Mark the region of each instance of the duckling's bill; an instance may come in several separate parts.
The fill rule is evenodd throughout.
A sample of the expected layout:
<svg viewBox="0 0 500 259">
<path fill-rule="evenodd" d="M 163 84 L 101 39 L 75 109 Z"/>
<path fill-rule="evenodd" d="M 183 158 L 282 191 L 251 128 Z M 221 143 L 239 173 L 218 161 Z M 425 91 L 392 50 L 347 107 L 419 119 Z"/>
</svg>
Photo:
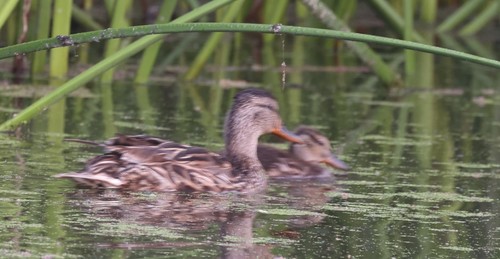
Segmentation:
<svg viewBox="0 0 500 259">
<path fill-rule="evenodd" d="M 273 129 L 272 133 L 288 141 L 300 144 L 304 143 L 300 136 L 297 135 L 287 129 L 283 126 L 282 127 Z"/>
<path fill-rule="evenodd" d="M 335 156 L 333 155 L 332 155 L 327 159 L 323 160 L 322 162 L 334 168 L 346 171 L 350 169 L 351 168 L 342 161 Z"/>
</svg>

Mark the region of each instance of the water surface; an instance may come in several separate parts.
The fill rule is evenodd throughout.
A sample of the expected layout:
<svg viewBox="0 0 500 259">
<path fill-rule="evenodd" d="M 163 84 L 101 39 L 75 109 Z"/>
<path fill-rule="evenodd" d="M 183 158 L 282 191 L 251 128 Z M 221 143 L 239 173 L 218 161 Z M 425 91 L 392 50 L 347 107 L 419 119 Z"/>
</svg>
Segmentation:
<svg viewBox="0 0 500 259">
<path fill-rule="evenodd" d="M 145 133 L 216 150 L 223 148 L 222 123 L 232 97 L 239 89 L 217 87 L 215 82 L 183 83 L 153 82 L 147 87 L 118 81 L 112 85 L 92 85 L 52 107 L 14 133 L 0 135 L 1 174 L 0 179 L 0 250 L 5 257 L 91 257 L 95 258 L 200 257 L 326 258 L 498 258 L 500 251 L 499 184 L 500 110 L 498 106 L 500 94 L 496 88 L 500 78 L 490 70 L 467 64 L 458 67 L 447 59 L 439 59 L 436 67 L 422 68 L 427 74 L 407 82 L 407 88 L 388 90 L 368 73 L 303 72 L 302 84 L 291 84 L 283 91 L 279 82 L 280 72 L 271 72 L 271 78 L 262 73 L 249 71 L 240 74 L 239 79 L 271 90 L 280 102 L 281 113 L 289 128 L 304 124 L 312 125 L 329 137 L 337 152 L 353 169 L 348 173 L 337 172 L 334 182 L 295 181 L 271 183 L 267 192 L 251 198 L 234 195 L 209 195 L 193 196 L 151 193 L 122 193 L 114 191 L 95 191 L 77 188 L 71 181 L 50 177 L 58 173 L 80 169 L 85 160 L 101 152 L 98 148 L 62 141 L 67 137 L 103 140 L 117 133 Z M 4 120 L 31 102 L 39 88 L 27 92 L 5 89 L 0 96 L 0 118 Z M 261 142 L 279 142 L 275 138 L 263 137 Z M 286 148 L 286 143 L 278 143 L 279 147 Z"/>
</svg>

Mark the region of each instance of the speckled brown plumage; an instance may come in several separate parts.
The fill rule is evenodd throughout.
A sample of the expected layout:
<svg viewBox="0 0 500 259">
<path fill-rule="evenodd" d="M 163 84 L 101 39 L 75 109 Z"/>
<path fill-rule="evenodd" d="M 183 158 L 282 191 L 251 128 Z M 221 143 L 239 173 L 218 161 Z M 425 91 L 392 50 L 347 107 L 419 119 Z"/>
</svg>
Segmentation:
<svg viewBox="0 0 500 259">
<path fill-rule="evenodd" d="M 273 133 L 295 142 L 301 142 L 300 138 L 289 133 L 282 127 L 282 122 L 278 112 L 278 105 L 276 101 L 268 92 L 258 89 L 245 89 L 236 95 L 231 109 L 227 116 L 225 125 L 226 157 L 202 148 L 179 144 L 152 137 L 138 135 L 134 136 L 128 136 L 120 135 L 101 145 L 105 147 L 107 153 L 89 160 L 82 171 L 55 175 L 60 178 L 70 178 L 81 184 L 93 187 L 113 188 L 138 191 L 148 190 L 153 191 L 179 191 L 212 192 L 234 191 L 247 193 L 261 190 L 266 184 L 266 176 L 263 168 L 257 157 L 257 145 L 259 136 L 268 133 Z M 89 141 L 79 141 L 85 143 Z"/>
</svg>

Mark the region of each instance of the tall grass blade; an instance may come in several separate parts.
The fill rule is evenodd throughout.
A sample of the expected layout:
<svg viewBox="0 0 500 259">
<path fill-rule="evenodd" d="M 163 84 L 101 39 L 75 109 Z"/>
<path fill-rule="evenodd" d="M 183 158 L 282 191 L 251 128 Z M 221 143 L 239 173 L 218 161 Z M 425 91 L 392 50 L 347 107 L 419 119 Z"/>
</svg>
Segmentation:
<svg viewBox="0 0 500 259">
<path fill-rule="evenodd" d="M 476 16 L 474 16 L 474 19 L 460 30 L 459 34 L 462 36 L 468 36 L 476 33 L 480 30 L 490 21 L 498 17 L 500 12 L 500 1 L 497 0 L 489 2 L 487 6 Z"/>
<path fill-rule="evenodd" d="M 387 21 L 389 25 L 393 27 L 395 31 L 402 35 L 404 30 L 404 20 L 391 5 L 388 4 L 386 0 L 369 0 L 368 2 L 378 11 L 383 19 Z M 413 39 L 418 42 L 425 42 L 422 36 L 416 32 L 413 32 Z"/>
<path fill-rule="evenodd" d="M 93 19 L 93 17 L 83 10 L 74 4 L 72 7 L 72 15 L 74 20 L 88 30 L 102 30 L 104 27 Z"/>
<path fill-rule="evenodd" d="M 79 57 L 79 63 L 83 64 L 87 64 L 88 63 L 90 47 L 89 44 L 85 44 L 81 46 L 80 45 L 78 59 Z M 93 4 L 93 0 L 84 0 L 83 3 L 83 8 L 82 12 L 86 15 L 91 9 Z M 102 27 L 100 24 L 95 21 L 94 21 L 93 17 L 88 16 L 91 21 L 89 21 L 89 26 L 93 26 L 98 27 L 96 26 Z M 73 9 L 73 13 L 74 17 L 76 15 L 75 10 L 76 9 Z"/>
<path fill-rule="evenodd" d="M 349 48 L 353 50 L 362 61 L 369 65 L 382 80 L 387 84 L 393 84 L 398 83 L 399 77 L 389 66 L 385 64 L 381 57 L 366 44 L 354 42 L 346 42 Z M 350 28 L 337 18 L 331 10 L 319 0 L 301 0 L 310 10 L 318 18 L 329 28 L 346 32 L 350 32 Z"/>
<path fill-rule="evenodd" d="M 61 35 L 68 35 L 70 32 L 71 16 L 71 12 L 72 0 L 54 0 L 54 15 L 52 27 L 52 36 L 55 37 Z M 64 48 L 52 49 L 50 52 L 50 78 L 64 78 L 68 70 L 69 48 Z"/>
<path fill-rule="evenodd" d="M 159 42 L 155 43 L 147 48 L 144 52 L 139 64 L 138 70 L 135 77 L 134 82 L 138 84 L 145 84 L 147 81 L 153 69 L 154 64 L 155 64 L 158 53 L 163 42 L 159 41 Z M 175 8 L 177 4 L 177 0 L 172 0 L 168 1 L 164 1 L 159 13 L 156 23 L 165 23 L 171 20 L 171 17 Z"/>
<path fill-rule="evenodd" d="M 272 24 L 283 23 L 287 22 L 282 20 L 284 15 L 289 2 L 288 0 L 275 0 L 273 1 L 264 1 L 264 8 L 263 23 Z M 275 37 L 271 35 L 264 35 L 263 38 L 265 43 L 268 42 L 273 41 Z"/>
<path fill-rule="evenodd" d="M 113 10 L 113 16 L 111 24 L 111 28 L 122 28 L 128 26 L 129 24 L 126 18 L 127 11 L 131 5 L 131 0 L 121 0 L 115 2 L 115 6 Z M 105 53 L 104 55 L 106 58 L 112 55 L 118 51 L 120 47 L 121 41 L 120 39 L 113 39 L 106 42 Z M 114 69 L 116 68 L 111 68 L 102 75 L 101 79 L 101 83 L 105 84 L 110 83 L 113 79 Z"/>
<path fill-rule="evenodd" d="M 6 36 L 2 39 L 7 45 L 10 45 L 18 43 L 18 36 L 21 29 L 22 24 L 21 20 L 22 12 L 22 4 L 21 6 L 20 4 L 16 6 L 19 8 L 14 8 L 11 12 L 3 26 L 6 32 Z"/>
<path fill-rule="evenodd" d="M 403 2 L 404 14 L 404 20 L 405 24 L 404 29 L 404 39 L 407 40 L 411 40 L 413 37 L 413 28 L 414 12 L 413 8 L 414 4 L 414 0 L 406 0 Z M 406 75 L 411 75 L 414 73 L 415 69 L 415 56 L 413 51 L 411 50 L 405 50 L 405 69 Z"/>
<path fill-rule="evenodd" d="M 449 31 L 456 27 L 458 24 L 462 22 L 470 16 L 471 16 L 473 12 L 485 2 L 485 0 L 476 0 L 472 1 L 466 1 L 463 6 L 462 6 L 449 17 L 438 26 L 437 31 L 440 32 L 444 32 Z"/>
<path fill-rule="evenodd" d="M 20 0 L 5 0 L 0 3 L 0 27 L 1 29 L 17 5 L 19 1 Z"/>
<path fill-rule="evenodd" d="M 36 32 L 35 39 L 41 39 L 49 37 L 50 27 L 50 19 L 47 19 L 47 17 L 51 17 L 52 7 L 52 0 L 46 0 L 44 1 L 38 1 L 36 21 Z M 35 53 L 33 57 L 32 64 L 31 72 L 32 76 L 42 73 L 45 71 L 47 52 L 45 51 L 40 51 Z"/>
<path fill-rule="evenodd" d="M 184 77 L 187 80 L 191 80 L 195 78 L 200 72 L 202 68 L 217 47 L 224 34 L 225 33 L 219 32 L 217 33 L 213 33 L 208 39 L 194 60 L 189 69 L 186 73 Z M 236 0 L 229 6 L 227 11 L 221 21 L 224 23 L 233 21 L 237 16 L 239 12 L 244 1 L 242 0 Z"/>
<path fill-rule="evenodd" d="M 163 35 L 151 35 L 142 38 L 122 49 L 110 57 L 103 60 L 67 82 L 63 85 L 35 102 L 26 108 L 15 117 L 5 122 L 0 125 L 0 130 L 3 130 L 14 127 L 32 118 L 42 110 L 76 89 L 95 78 L 97 76 L 120 63 L 124 60 L 144 49 L 157 41 L 162 39 Z M 184 23 L 198 18 L 205 15 L 232 1 L 229 0 L 214 0 L 176 19 L 171 23 Z"/>
<path fill-rule="evenodd" d="M 419 1 L 422 5 L 420 14 L 421 19 L 427 23 L 428 24 L 433 24 L 435 21 L 437 13 L 437 7 L 438 5 L 437 0 L 423 0 Z"/>
</svg>

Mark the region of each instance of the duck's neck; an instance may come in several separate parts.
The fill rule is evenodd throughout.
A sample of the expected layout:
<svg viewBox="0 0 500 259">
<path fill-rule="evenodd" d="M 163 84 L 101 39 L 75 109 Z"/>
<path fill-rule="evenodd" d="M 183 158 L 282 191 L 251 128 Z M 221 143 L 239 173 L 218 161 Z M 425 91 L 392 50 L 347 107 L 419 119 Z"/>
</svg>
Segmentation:
<svg viewBox="0 0 500 259">
<path fill-rule="evenodd" d="M 261 182 L 264 184 L 266 181 L 266 175 L 263 167 L 258 158 L 257 153 L 258 138 L 261 134 L 257 132 L 252 132 L 249 130 L 243 130 L 235 131 L 234 128 L 230 128 L 226 127 L 225 145 L 226 147 L 226 155 L 232 166 L 232 174 L 235 176 L 242 176 L 248 179 L 246 181 L 254 181 L 257 183 Z"/>
</svg>

